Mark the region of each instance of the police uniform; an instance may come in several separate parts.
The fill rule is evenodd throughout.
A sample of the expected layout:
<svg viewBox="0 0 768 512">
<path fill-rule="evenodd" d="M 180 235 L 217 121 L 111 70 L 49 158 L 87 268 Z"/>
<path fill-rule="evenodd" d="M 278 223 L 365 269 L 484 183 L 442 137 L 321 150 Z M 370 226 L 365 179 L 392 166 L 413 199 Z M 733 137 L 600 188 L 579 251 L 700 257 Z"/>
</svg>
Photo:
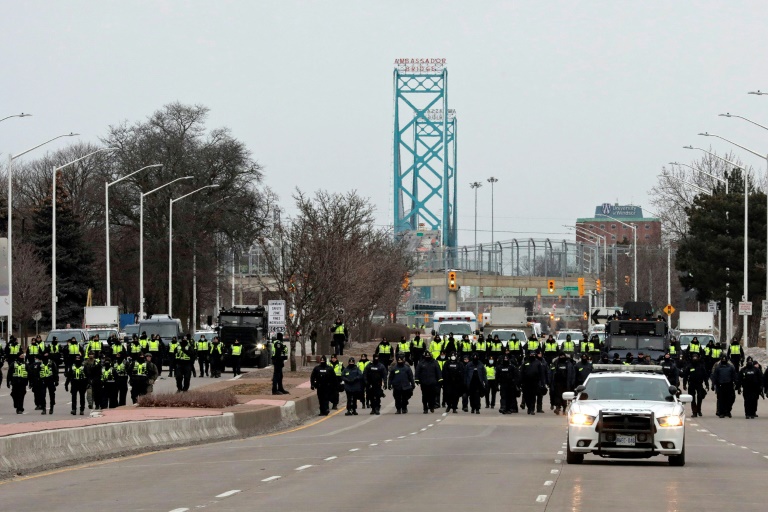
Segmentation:
<svg viewBox="0 0 768 512">
<path fill-rule="evenodd" d="M 334 388 L 338 394 L 338 382 L 333 368 L 327 365 L 327 361 L 324 355 L 320 364 L 313 369 L 310 380 L 312 390 L 317 390 L 317 394 L 318 398 L 321 416 L 327 416 L 329 413 L 329 405 L 330 393 Z"/>
<path fill-rule="evenodd" d="M 288 347 L 283 342 L 282 337 L 282 333 L 278 333 L 277 338 L 271 349 L 272 355 L 273 372 L 272 381 L 272 395 L 289 394 L 283 387 L 283 370 L 285 362 L 287 358 Z"/>
<path fill-rule="evenodd" d="M 209 354 L 210 356 L 210 346 L 209 342 L 205 338 L 205 336 L 201 336 L 201 338 L 196 342 L 197 359 L 200 372 L 200 377 L 207 376 L 209 375 L 210 369 Z"/>
</svg>

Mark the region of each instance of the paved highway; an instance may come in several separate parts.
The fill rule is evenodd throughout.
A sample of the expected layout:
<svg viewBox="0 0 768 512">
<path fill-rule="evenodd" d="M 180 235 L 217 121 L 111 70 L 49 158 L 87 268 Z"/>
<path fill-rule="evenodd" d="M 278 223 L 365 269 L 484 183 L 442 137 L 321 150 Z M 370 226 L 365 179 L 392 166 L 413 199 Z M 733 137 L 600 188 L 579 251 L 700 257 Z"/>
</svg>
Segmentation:
<svg viewBox="0 0 768 512">
<path fill-rule="evenodd" d="M 711 399 L 705 402 L 704 417 L 689 422 L 687 430 L 687 465 L 683 468 L 668 467 L 664 458 L 636 461 L 601 460 L 590 456 L 582 466 L 564 464 L 565 419 L 551 414 L 502 416 L 486 409 L 479 415 L 420 414 L 418 403 L 408 415 L 394 415 L 390 397 L 381 416 L 344 416 L 342 412 L 287 432 L 243 440 L 154 453 L 59 470 L 0 483 L 3 510 L 92 511 L 146 510 L 182 512 L 204 508 L 220 511 L 392 510 L 399 507 L 439 511 L 498 510 L 599 511 L 603 510 L 642 511 L 763 510 L 768 494 L 764 483 L 768 474 L 768 446 L 763 419 L 717 419 Z"/>
<path fill-rule="evenodd" d="M 0 390 L 0 424 L 9 423 L 36 422 L 58 420 L 71 418 L 71 394 L 64 390 L 65 377 L 61 368 L 60 383 L 56 393 L 57 404 L 54 409 L 54 415 L 42 415 L 40 411 L 35 411 L 34 396 L 31 389 L 28 389 L 25 399 L 25 413 L 21 415 L 16 414 L 10 394 L 11 390 L 6 387 L 7 371 L 7 363 L 3 368 L 3 381 Z M 176 391 L 175 377 L 170 379 L 167 375 L 167 366 L 163 372 L 164 380 L 157 379 L 154 388 L 156 392 L 172 392 Z M 201 378 L 192 378 L 190 382 L 190 389 L 208 384 L 223 379 L 232 379 L 232 373 L 223 373 L 221 379 Z M 130 386 L 126 402 L 130 403 Z M 85 411 L 87 415 L 89 411 L 86 406 Z M 248 368 L 242 371 L 247 372 Z"/>
</svg>

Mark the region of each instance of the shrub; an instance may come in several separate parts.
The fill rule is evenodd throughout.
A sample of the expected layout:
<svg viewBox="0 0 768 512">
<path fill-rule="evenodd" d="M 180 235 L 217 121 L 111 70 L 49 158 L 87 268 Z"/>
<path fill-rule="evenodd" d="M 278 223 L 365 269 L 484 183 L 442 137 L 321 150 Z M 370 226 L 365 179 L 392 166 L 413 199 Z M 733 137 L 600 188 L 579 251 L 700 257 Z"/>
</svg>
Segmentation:
<svg viewBox="0 0 768 512">
<path fill-rule="evenodd" d="M 223 408 L 235 405 L 238 403 L 234 394 L 228 390 L 207 392 L 203 391 L 192 390 L 187 392 L 177 393 L 161 393 L 141 396 L 138 401 L 139 407 L 174 407 L 197 408 Z"/>
</svg>

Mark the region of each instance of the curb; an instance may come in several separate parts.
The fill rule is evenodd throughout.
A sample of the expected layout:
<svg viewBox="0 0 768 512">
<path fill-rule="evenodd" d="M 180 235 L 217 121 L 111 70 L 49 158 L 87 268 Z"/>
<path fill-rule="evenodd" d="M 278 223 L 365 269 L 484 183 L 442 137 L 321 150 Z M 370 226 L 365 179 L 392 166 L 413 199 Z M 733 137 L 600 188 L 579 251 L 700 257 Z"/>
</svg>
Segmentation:
<svg viewBox="0 0 768 512">
<path fill-rule="evenodd" d="M 33 432 L 0 437 L 0 480 L 24 474 L 43 471 L 61 467 L 172 448 L 243 438 L 272 432 L 292 426 L 316 415 L 319 405 L 316 395 L 306 395 L 280 407 L 274 406 L 252 411 L 226 412 L 220 415 L 170 419 L 135 421 Z"/>
</svg>

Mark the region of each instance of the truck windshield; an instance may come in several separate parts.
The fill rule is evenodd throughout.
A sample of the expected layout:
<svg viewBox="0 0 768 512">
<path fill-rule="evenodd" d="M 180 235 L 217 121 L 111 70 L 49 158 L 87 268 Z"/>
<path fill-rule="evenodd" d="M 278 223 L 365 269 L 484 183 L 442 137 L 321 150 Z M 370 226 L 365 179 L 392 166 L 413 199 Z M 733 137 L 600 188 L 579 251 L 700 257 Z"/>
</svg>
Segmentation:
<svg viewBox="0 0 768 512">
<path fill-rule="evenodd" d="M 610 350 L 637 350 L 637 338 L 634 336 L 612 336 L 610 339 Z"/>
<path fill-rule="evenodd" d="M 673 401 L 667 381 L 663 379 L 651 378 L 618 376 L 616 377 L 604 377 L 588 379 L 585 385 L 587 389 L 580 395 L 579 400 L 628 400 Z"/>
<path fill-rule="evenodd" d="M 74 336 L 78 342 L 85 341 L 83 337 L 82 331 L 78 330 L 54 330 L 50 331 L 45 341 L 50 342 L 56 337 L 60 344 L 68 341 Z"/>
<path fill-rule="evenodd" d="M 513 334 L 515 335 L 518 341 L 523 341 L 527 339 L 525 332 L 520 330 L 495 330 L 491 332 L 492 337 L 498 336 L 500 341 L 507 341 L 511 339 Z"/>
<path fill-rule="evenodd" d="M 438 330 L 438 334 L 443 335 L 447 335 L 451 333 L 455 335 L 465 335 L 463 334 L 472 335 L 471 325 L 467 323 L 446 324 L 442 323 Z"/>
<path fill-rule="evenodd" d="M 680 335 L 679 339 L 680 345 L 687 345 L 691 342 L 694 337 L 696 337 L 700 345 L 703 346 L 707 345 L 711 341 L 716 342 L 715 338 L 710 335 Z"/>
<path fill-rule="evenodd" d="M 174 323 L 148 323 L 140 325 L 140 331 L 145 332 L 150 337 L 155 334 L 159 334 L 161 338 L 171 338 L 179 335 L 178 326 Z"/>
<path fill-rule="evenodd" d="M 90 328 L 87 332 L 89 337 L 93 336 L 98 335 L 100 340 L 106 340 L 112 335 L 117 335 L 117 331 L 109 329 L 97 330 L 90 330 Z"/>
<path fill-rule="evenodd" d="M 664 350 L 664 338 L 658 337 L 640 337 L 638 341 L 638 350 Z"/>
</svg>

